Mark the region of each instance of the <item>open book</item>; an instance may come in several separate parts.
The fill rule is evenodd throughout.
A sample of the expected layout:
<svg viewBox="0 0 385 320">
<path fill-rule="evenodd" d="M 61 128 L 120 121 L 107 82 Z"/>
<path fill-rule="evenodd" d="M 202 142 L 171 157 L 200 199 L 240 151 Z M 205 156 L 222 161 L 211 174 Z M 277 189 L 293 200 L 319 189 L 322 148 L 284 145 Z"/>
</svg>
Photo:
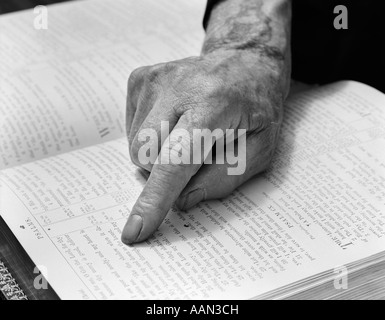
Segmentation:
<svg viewBox="0 0 385 320">
<path fill-rule="evenodd" d="M 287 102 L 279 147 L 270 169 L 247 183 L 225 199 L 202 203 L 185 214 L 172 209 L 156 234 L 146 242 L 129 247 L 121 243 L 120 234 L 132 207 L 146 181 L 130 161 L 125 133 L 125 86 L 129 73 L 136 67 L 198 54 L 204 35 L 200 24 L 206 1 L 173 0 L 91 0 L 49 7 L 49 29 L 37 31 L 33 28 L 33 12 L 16 13 L 0 17 L 1 42 L 0 59 L 0 214 L 30 256 L 62 299 L 183 299 L 229 299 L 308 297 L 330 297 L 339 293 L 348 270 L 348 284 L 366 281 L 370 268 L 381 273 L 385 247 L 385 95 L 363 84 L 346 81 L 293 94 Z"/>
</svg>

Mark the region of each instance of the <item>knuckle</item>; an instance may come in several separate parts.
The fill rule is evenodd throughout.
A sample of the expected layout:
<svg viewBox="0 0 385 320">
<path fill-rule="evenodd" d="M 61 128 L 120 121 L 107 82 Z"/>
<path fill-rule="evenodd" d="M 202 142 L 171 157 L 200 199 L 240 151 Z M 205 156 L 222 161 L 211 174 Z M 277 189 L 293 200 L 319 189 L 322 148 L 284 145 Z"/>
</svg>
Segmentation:
<svg viewBox="0 0 385 320">
<path fill-rule="evenodd" d="M 149 67 L 144 66 L 136 68 L 132 71 L 129 78 L 129 82 L 134 82 L 143 76 L 145 72 L 148 68 Z"/>
<path fill-rule="evenodd" d="M 143 218 L 148 217 L 148 213 L 150 210 L 150 213 L 153 209 L 157 209 L 159 208 L 154 208 L 154 199 L 147 197 L 140 197 L 135 207 L 135 213 L 139 215 Z"/>
<path fill-rule="evenodd" d="M 167 63 L 158 63 L 160 64 L 156 64 L 150 67 L 149 68 L 149 74 L 151 74 L 154 78 L 159 76 L 163 74 L 165 71 L 165 65 L 166 67 Z"/>
<path fill-rule="evenodd" d="M 181 68 L 182 64 L 177 62 L 178 61 L 171 61 L 164 63 L 162 66 L 165 73 L 169 73 L 176 70 Z"/>
<path fill-rule="evenodd" d="M 143 77 L 144 82 L 147 86 L 150 89 L 153 84 L 157 84 L 161 82 L 160 81 L 161 78 L 164 73 L 164 63 L 159 64 L 155 65 L 148 67 L 147 71 Z"/>
<path fill-rule="evenodd" d="M 136 96 L 136 100 L 140 96 L 141 92 L 150 93 L 157 89 L 157 85 L 161 83 L 162 76 L 166 73 L 165 68 L 166 63 L 162 63 L 156 65 L 150 66 L 140 67 L 134 70 L 130 75 L 128 81 L 128 91 L 129 95 L 133 100 Z"/>
<path fill-rule="evenodd" d="M 156 84 L 161 82 L 162 77 L 164 77 L 168 76 L 172 73 L 177 69 L 178 63 L 173 61 L 171 62 L 161 63 L 150 66 L 145 68 L 146 69 L 139 72 L 143 72 L 140 75 L 145 83 L 150 85 L 154 83 Z"/>
<path fill-rule="evenodd" d="M 128 79 L 128 91 L 129 93 L 134 91 L 138 86 L 139 84 L 143 82 L 144 76 L 148 68 L 149 67 L 140 67 L 135 69 L 131 72 L 131 73 Z"/>
</svg>

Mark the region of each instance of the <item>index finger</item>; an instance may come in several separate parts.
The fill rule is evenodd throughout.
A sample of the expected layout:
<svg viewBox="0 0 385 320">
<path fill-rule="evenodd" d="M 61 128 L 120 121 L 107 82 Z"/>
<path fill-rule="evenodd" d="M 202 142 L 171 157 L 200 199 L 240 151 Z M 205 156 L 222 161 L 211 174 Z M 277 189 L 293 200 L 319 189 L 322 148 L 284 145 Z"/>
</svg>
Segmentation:
<svg viewBox="0 0 385 320">
<path fill-rule="evenodd" d="M 186 117 L 182 116 L 165 142 L 162 147 L 157 160 L 153 167 L 149 178 L 145 186 L 133 208 L 122 234 L 122 241 L 127 244 L 144 241 L 156 231 L 166 216 L 172 205 L 179 196 L 193 175 L 198 171 L 202 164 L 204 155 L 198 164 L 192 162 L 192 150 L 191 146 L 192 140 L 190 134 L 192 131 L 191 125 L 187 122 Z M 189 162 L 186 157 L 179 157 L 180 153 L 188 154 Z M 177 159 L 186 160 L 181 163 L 177 163 Z"/>
</svg>

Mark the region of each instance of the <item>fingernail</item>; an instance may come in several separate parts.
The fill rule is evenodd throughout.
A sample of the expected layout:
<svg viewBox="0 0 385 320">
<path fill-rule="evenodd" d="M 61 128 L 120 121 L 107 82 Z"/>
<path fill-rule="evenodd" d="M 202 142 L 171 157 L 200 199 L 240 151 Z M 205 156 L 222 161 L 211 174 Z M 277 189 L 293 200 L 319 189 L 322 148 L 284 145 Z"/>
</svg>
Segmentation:
<svg viewBox="0 0 385 320">
<path fill-rule="evenodd" d="M 192 191 L 186 195 L 186 200 L 182 208 L 189 209 L 199 203 L 199 202 L 204 200 L 205 194 L 204 190 L 200 188 L 197 189 Z"/>
<path fill-rule="evenodd" d="M 122 241 L 126 244 L 131 244 L 137 241 L 138 238 L 143 227 L 143 221 L 142 217 L 136 214 L 130 216 L 123 231 L 122 237 Z"/>
</svg>

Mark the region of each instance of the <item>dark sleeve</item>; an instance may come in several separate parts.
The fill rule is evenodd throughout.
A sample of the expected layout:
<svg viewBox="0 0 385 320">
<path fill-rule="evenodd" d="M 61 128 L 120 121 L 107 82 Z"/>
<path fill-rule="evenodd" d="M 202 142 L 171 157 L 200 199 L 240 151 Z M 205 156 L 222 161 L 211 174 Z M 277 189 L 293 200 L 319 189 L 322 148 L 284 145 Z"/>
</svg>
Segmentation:
<svg viewBox="0 0 385 320">
<path fill-rule="evenodd" d="M 385 10 L 385 1 L 369 0 L 362 1 L 358 0 L 320 0 L 316 1 L 302 0 L 293 0 L 292 36 L 291 40 L 292 56 L 292 78 L 301 82 L 324 84 L 340 80 L 354 80 L 365 83 L 385 92 L 385 82 L 384 78 L 385 68 L 385 43 L 384 39 L 385 21 L 383 14 Z M 345 5 L 348 9 L 348 29 L 342 30 L 335 30 L 333 22 L 337 15 L 333 13 L 336 5 Z"/>
<path fill-rule="evenodd" d="M 215 5 L 224 0 L 207 0 L 207 4 L 205 14 L 204 13 L 203 26 L 206 31 L 207 26 L 210 16 L 211 12 Z"/>
</svg>

